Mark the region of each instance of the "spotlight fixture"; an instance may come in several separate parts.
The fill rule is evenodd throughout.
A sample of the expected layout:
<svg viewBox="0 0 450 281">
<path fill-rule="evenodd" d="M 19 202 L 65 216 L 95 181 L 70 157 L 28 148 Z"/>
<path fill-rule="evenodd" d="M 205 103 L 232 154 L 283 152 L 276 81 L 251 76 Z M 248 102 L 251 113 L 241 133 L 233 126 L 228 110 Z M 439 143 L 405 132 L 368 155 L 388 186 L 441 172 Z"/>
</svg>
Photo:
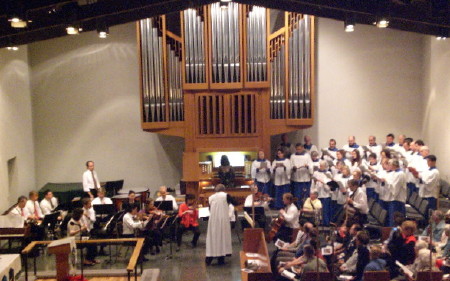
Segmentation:
<svg viewBox="0 0 450 281">
<path fill-rule="evenodd" d="M 82 29 L 74 25 L 70 25 L 66 27 L 66 31 L 68 35 L 78 35 L 82 30 Z"/>
<path fill-rule="evenodd" d="M 97 30 L 98 34 L 98 37 L 104 39 L 108 37 L 109 35 L 109 28 L 107 27 L 105 28 L 99 29 Z"/>
<path fill-rule="evenodd" d="M 377 23 L 375 23 L 378 28 L 387 28 L 389 25 L 389 21 L 388 19 L 384 17 L 380 17 L 376 22 Z"/>
<path fill-rule="evenodd" d="M 445 40 L 448 38 L 449 34 L 448 30 L 443 28 L 439 31 L 439 35 L 436 36 L 436 39 L 440 41 Z"/>
<path fill-rule="evenodd" d="M 8 20 L 13 28 L 23 28 L 27 27 L 27 21 L 22 19 L 21 17 L 14 15 L 16 16 L 11 16 Z"/>
<path fill-rule="evenodd" d="M 10 46 L 6 47 L 7 50 L 12 51 L 18 51 L 19 49 L 19 47 L 17 46 Z"/>
<path fill-rule="evenodd" d="M 345 31 L 346 32 L 353 32 L 355 28 L 355 24 L 353 20 L 347 19 L 346 19 L 344 23 Z"/>
</svg>

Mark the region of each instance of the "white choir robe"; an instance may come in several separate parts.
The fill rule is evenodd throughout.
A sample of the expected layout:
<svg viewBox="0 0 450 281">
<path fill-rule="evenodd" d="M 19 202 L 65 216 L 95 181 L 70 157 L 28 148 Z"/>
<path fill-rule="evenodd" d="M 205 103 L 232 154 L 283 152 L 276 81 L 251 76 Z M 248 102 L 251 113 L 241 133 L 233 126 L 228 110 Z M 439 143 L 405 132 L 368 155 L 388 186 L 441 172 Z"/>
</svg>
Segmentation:
<svg viewBox="0 0 450 281">
<path fill-rule="evenodd" d="M 340 187 L 334 191 L 334 199 L 332 195 L 332 200 L 336 200 L 338 205 L 339 204 L 342 205 L 346 203 L 347 196 L 348 192 L 347 187 L 347 183 L 351 178 L 351 176 L 347 177 L 345 177 L 341 174 L 337 174 L 334 178 L 335 181 L 338 182 L 338 183 Z M 341 187 L 342 185 L 342 189 Z"/>
<path fill-rule="evenodd" d="M 284 158 L 286 159 L 278 160 L 274 160 L 272 163 L 271 170 L 274 180 L 274 185 L 277 186 L 285 185 L 290 184 L 291 169 L 291 165 L 289 159 Z M 277 167 L 277 163 L 281 163 L 285 166 L 283 167 Z"/>
<path fill-rule="evenodd" d="M 254 178 L 257 182 L 266 183 L 270 181 L 270 173 L 271 165 L 269 160 L 265 160 L 264 163 L 266 163 L 266 168 L 260 169 L 262 161 L 255 160 L 252 162 L 251 171 L 251 176 L 253 180 Z M 259 169 L 258 171 L 256 170 Z"/>
<path fill-rule="evenodd" d="M 391 196 L 390 187 L 387 182 L 388 178 L 389 177 L 390 177 L 393 172 L 391 171 L 387 171 L 383 169 L 380 169 L 376 174 L 377 177 L 381 179 L 385 179 L 387 181 L 383 183 L 384 182 L 379 181 L 376 183 L 378 183 L 379 197 L 380 200 L 385 202 L 392 201 Z"/>
<path fill-rule="evenodd" d="M 328 161 L 326 162 L 331 161 L 335 162 L 334 161 L 336 160 L 337 156 L 336 156 L 338 149 L 334 150 L 330 150 L 329 148 L 323 148 L 322 151 L 326 151 L 330 155 L 326 155 L 322 152 L 323 158 L 323 160 Z"/>
<path fill-rule="evenodd" d="M 331 197 L 331 191 L 330 186 L 327 185 L 328 182 L 331 181 L 332 176 L 330 172 L 325 172 L 317 171 L 313 173 L 313 178 L 311 187 L 311 191 L 317 191 L 318 193 L 318 198 L 327 198 Z M 317 179 L 322 181 L 323 183 L 319 182 L 313 179 Z"/>
<path fill-rule="evenodd" d="M 419 177 L 421 181 L 419 185 L 419 196 L 422 198 L 427 198 L 431 197 L 438 198 L 440 190 L 439 186 L 440 182 L 440 174 L 438 170 L 439 169 L 433 168 L 419 173 Z"/>
<path fill-rule="evenodd" d="M 359 150 L 361 156 L 362 154 L 363 156 L 364 151 L 361 146 L 355 143 L 353 147 L 351 147 L 347 144 L 343 146 L 343 150 L 347 152 L 346 155 L 346 156 L 348 159 L 350 154 L 351 156 L 351 152 L 356 149 Z"/>
<path fill-rule="evenodd" d="M 293 182 L 308 182 L 312 179 L 310 175 L 314 172 L 313 171 L 312 161 L 310 155 L 307 153 L 301 154 L 303 155 L 292 154 L 290 159 L 291 163 L 291 170 L 294 166 L 295 167 L 297 168 L 295 172 L 293 170 L 291 178 Z"/>
<path fill-rule="evenodd" d="M 402 170 L 398 169 L 397 171 L 393 171 L 391 172 L 391 176 L 387 178 L 387 182 L 390 187 L 389 190 L 391 192 L 391 196 L 392 200 L 390 201 L 397 201 L 405 203 L 406 201 L 407 194 L 406 181 L 406 176 L 404 172 Z"/>
<path fill-rule="evenodd" d="M 381 145 L 377 144 L 373 146 L 370 146 L 368 143 L 367 145 L 368 151 L 366 151 L 366 157 L 368 157 L 371 153 L 375 153 L 378 161 L 381 159 L 381 155 L 382 147 Z"/>
<path fill-rule="evenodd" d="M 208 222 L 208 225 L 206 241 L 206 257 L 220 257 L 232 254 L 231 231 L 230 219 L 229 214 L 229 206 L 227 202 L 227 194 L 224 192 L 217 192 L 209 197 L 210 215 Z"/>
<path fill-rule="evenodd" d="M 307 145 L 304 145 L 305 151 L 309 153 L 310 154 L 315 151 L 316 152 L 318 153 L 318 157 L 321 158 L 322 156 L 322 151 L 319 150 L 316 145 L 312 144 L 311 143 L 311 147 L 309 149 L 305 146 Z"/>
</svg>

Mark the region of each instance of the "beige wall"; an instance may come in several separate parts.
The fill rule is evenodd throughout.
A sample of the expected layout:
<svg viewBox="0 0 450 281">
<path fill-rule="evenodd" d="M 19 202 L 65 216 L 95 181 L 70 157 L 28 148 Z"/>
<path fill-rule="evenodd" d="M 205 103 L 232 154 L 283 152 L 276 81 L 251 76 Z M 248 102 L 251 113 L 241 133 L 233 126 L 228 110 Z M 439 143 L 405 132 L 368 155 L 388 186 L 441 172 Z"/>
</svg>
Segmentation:
<svg viewBox="0 0 450 281">
<path fill-rule="evenodd" d="M 431 153 L 436 155 L 438 159 L 438 166 L 442 179 L 450 180 L 450 110 L 450 40 L 439 41 L 432 37 L 427 37 L 426 43 L 427 47 L 427 52 L 425 53 L 426 63 L 424 74 L 425 86 L 425 94 L 423 104 L 424 115 L 423 122 L 423 134 L 425 143 L 430 147 Z"/>
<path fill-rule="evenodd" d="M 1 212 L 15 202 L 19 195 L 26 194 L 31 190 L 35 188 L 35 177 L 34 152 L 32 132 L 32 117 L 31 102 L 29 86 L 29 72 L 27 50 L 27 46 L 22 46 L 19 51 L 14 52 L 4 49 L 0 49 L 0 114 L 1 118 L 0 125 L 0 208 Z M 7 161 L 15 157 L 15 165 L 10 177 L 8 171 Z"/>
<path fill-rule="evenodd" d="M 140 127 L 138 66 L 135 24 L 131 23 L 111 28 L 111 36 L 106 40 L 98 39 L 95 32 L 90 32 L 31 44 L 29 48 L 32 73 L 32 84 L 33 116 L 35 131 L 37 185 L 41 187 L 47 182 L 80 182 L 86 160 L 94 160 L 100 181 L 124 179 L 126 187 L 149 187 L 154 189 L 163 184 L 174 186 L 181 178 L 181 153 L 183 149 L 183 139 L 159 136 L 155 134 L 143 132 Z"/>
</svg>

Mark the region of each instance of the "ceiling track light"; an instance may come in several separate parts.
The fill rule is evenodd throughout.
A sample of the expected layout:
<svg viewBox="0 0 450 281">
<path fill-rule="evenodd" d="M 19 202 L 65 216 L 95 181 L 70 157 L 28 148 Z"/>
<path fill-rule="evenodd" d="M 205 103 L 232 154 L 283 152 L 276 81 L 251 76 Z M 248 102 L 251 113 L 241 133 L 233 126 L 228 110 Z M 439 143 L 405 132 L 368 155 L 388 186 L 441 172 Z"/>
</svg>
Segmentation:
<svg viewBox="0 0 450 281">
<path fill-rule="evenodd" d="M 11 27 L 16 28 L 26 28 L 27 26 L 27 21 L 23 19 L 23 18 L 16 15 L 9 17 L 8 20 L 10 23 Z"/>
<path fill-rule="evenodd" d="M 7 50 L 12 51 L 18 51 L 19 49 L 19 47 L 17 46 L 10 46 L 6 47 Z"/>
<path fill-rule="evenodd" d="M 389 20 L 385 17 L 381 17 L 379 18 L 378 18 L 376 22 L 374 24 L 379 28 L 387 28 L 389 25 Z"/>
<path fill-rule="evenodd" d="M 104 27 L 104 28 L 97 29 L 98 35 L 98 37 L 102 39 L 106 39 L 109 35 L 109 29 L 108 27 Z"/>
<path fill-rule="evenodd" d="M 448 29 L 442 28 L 441 28 L 438 35 L 436 37 L 437 40 L 441 41 L 445 40 L 449 37 L 449 33 Z"/>
<path fill-rule="evenodd" d="M 68 35 L 78 35 L 82 30 L 82 28 L 77 25 L 73 24 L 66 26 L 66 31 Z"/>
<path fill-rule="evenodd" d="M 355 21 L 353 16 L 346 16 L 346 18 L 344 22 L 344 28 L 345 32 L 353 32 L 355 28 Z"/>
</svg>

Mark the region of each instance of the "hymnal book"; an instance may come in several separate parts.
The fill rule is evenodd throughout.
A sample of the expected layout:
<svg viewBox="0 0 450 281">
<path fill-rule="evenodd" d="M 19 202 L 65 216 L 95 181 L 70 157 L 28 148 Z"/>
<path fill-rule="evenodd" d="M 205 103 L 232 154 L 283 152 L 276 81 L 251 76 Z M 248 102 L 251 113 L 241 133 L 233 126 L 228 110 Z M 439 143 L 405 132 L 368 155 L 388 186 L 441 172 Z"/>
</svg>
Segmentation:
<svg viewBox="0 0 450 281">
<path fill-rule="evenodd" d="M 255 226 L 255 224 L 253 220 L 245 210 L 244 212 L 244 217 L 251 227 L 254 228 Z"/>
<path fill-rule="evenodd" d="M 333 250 L 332 246 L 328 245 L 330 246 L 323 247 L 321 250 L 323 256 L 327 256 L 332 255 Z"/>
<path fill-rule="evenodd" d="M 398 266 L 403 270 L 404 274 L 408 275 L 411 278 L 413 278 L 413 273 L 404 265 L 397 260 L 395 261 L 397 262 L 395 262 L 397 266 Z"/>
<path fill-rule="evenodd" d="M 279 239 L 277 239 L 275 243 L 275 246 L 279 249 L 285 248 L 289 246 L 289 243 L 287 243 Z"/>
<path fill-rule="evenodd" d="M 369 151 L 369 148 L 365 145 L 363 146 L 362 147 L 364 151 Z"/>
<path fill-rule="evenodd" d="M 281 277 L 282 276 L 290 280 L 295 280 L 296 274 L 287 270 L 283 270 L 281 273 Z"/>
<path fill-rule="evenodd" d="M 261 162 L 260 165 L 259 169 L 267 169 L 267 162 Z"/>
<path fill-rule="evenodd" d="M 278 162 L 277 164 L 276 162 L 276 167 L 282 167 L 285 165 L 282 163 Z"/>
</svg>

